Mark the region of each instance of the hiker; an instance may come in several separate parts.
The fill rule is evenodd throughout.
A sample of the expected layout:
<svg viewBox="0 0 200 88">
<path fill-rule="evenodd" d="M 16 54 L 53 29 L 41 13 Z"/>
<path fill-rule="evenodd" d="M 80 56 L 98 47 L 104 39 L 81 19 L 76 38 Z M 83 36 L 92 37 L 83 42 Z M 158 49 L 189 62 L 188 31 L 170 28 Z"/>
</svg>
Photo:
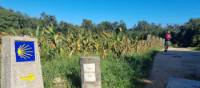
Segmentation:
<svg viewBox="0 0 200 88">
<path fill-rule="evenodd" d="M 165 45 L 165 50 L 163 51 L 167 52 L 168 50 L 168 46 L 169 48 L 171 37 L 172 39 L 170 31 L 167 31 L 165 35 L 165 43 L 164 47 Z"/>
</svg>

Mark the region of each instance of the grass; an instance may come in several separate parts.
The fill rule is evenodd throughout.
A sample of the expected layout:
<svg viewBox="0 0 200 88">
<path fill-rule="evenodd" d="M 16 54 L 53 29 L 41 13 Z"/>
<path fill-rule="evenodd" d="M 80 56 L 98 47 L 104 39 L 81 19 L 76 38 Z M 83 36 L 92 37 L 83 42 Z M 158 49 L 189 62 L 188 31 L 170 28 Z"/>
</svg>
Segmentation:
<svg viewBox="0 0 200 88">
<path fill-rule="evenodd" d="M 109 58 L 101 59 L 102 88 L 143 88 L 145 84 L 138 81 L 137 82 L 138 79 L 147 78 L 149 74 L 151 68 L 152 60 L 153 62 L 153 57 L 157 51 L 153 50 L 150 51 L 141 55 L 137 54 L 134 54 L 130 56 L 124 56 L 119 58 L 115 58 L 110 55 L 107 57 Z M 81 84 L 79 58 L 81 56 L 71 56 L 73 57 L 59 58 L 48 61 L 42 62 L 43 77 L 44 81 L 45 88 L 58 88 L 58 86 L 64 88 L 81 88 Z"/>
<path fill-rule="evenodd" d="M 151 51 L 141 54 L 134 54 L 130 56 L 125 56 L 117 58 L 114 58 L 113 55 L 109 55 L 106 59 L 101 59 L 101 62 L 102 88 L 142 88 L 144 87 L 144 83 L 136 80 L 140 79 L 147 78 L 149 74 L 151 67 L 153 59 L 153 58 L 158 51 L 156 50 L 149 50 Z M 42 62 L 42 68 L 44 84 L 45 88 L 81 88 L 80 68 L 79 59 L 80 56 L 64 57 L 60 57 L 58 54 L 51 58 L 55 58 L 54 59 L 46 60 L 41 60 Z"/>
<path fill-rule="evenodd" d="M 193 51 L 200 51 L 200 47 L 186 47 Z"/>
<path fill-rule="evenodd" d="M 196 47 L 195 50 L 200 51 L 200 47 Z"/>
<path fill-rule="evenodd" d="M 77 56 L 73 56 L 75 57 L 67 58 L 60 58 L 54 59 L 50 61 L 45 62 L 41 63 L 43 64 L 42 66 L 43 74 L 44 84 L 45 88 L 54 88 L 55 85 L 60 84 L 62 85 L 60 86 L 64 86 L 68 88 L 80 88 L 80 72 L 79 57 Z M 54 79 L 59 78 L 62 80 L 65 80 L 63 81 L 57 81 Z"/>
</svg>

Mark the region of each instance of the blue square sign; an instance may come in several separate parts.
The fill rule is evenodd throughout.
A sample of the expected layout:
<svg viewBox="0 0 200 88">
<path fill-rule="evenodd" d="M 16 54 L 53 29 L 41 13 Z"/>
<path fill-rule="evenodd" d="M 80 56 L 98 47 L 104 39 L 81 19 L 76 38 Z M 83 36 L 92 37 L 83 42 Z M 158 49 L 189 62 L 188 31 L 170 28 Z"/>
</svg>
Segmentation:
<svg viewBox="0 0 200 88">
<path fill-rule="evenodd" d="M 16 62 L 22 62 L 35 61 L 35 57 L 34 42 L 32 41 L 15 41 L 15 50 L 16 58 Z"/>
</svg>

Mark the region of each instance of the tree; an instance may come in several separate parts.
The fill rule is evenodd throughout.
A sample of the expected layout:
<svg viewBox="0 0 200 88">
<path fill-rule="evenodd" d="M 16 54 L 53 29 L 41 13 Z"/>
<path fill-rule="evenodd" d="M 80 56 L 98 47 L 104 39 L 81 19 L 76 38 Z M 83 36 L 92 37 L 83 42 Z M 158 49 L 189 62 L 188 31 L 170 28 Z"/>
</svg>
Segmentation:
<svg viewBox="0 0 200 88">
<path fill-rule="evenodd" d="M 200 18 L 196 18 L 198 19 L 191 19 L 182 26 L 179 27 L 179 30 L 176 37 L 177 40 L 179 45 L 182 46 L 186 47 L 191 46 L 196 46 L 200 45 L 199 41 L 198 43 L 199 39 L 199 36 L 197 35 L 200 35 Z"/>
<path fill-rule="evenodd" d="M 104 21 L 100 23 L 97 25 L 97 30 L 100 31 L 105 31 L 110 32 L 114 31 L 113 24 L 112 23 L 107 21 Z"/>
<path fill-rule="evenodd" d="M 58 25 L 58 31 L 65 33 L 66 31 L 67 33 L 75 26 L 71 24 L 63 21 L 61 21 Z"/>
<path fill-rule="evenodd" d="M 50 25 L 54 26 L 55 28 L 57 26 L 57 22 L 55 16 L 53 16 L 49 15 L 44 12 L 42 14 L 41 12 L 41 17 L 40 18 L 41 22 L 41 26 L 46 27 Z"/>
<path fill-rule="evenodd" d="M 136 27 L 135 26 L 135 30 L 140 30 L 145 31 L 149 29 L 150 29 L 150 24 L 146 21 L 139 21 Z"/>
<path fill-rule="evenodd" d="M 152 34 L 150 35 L 160 36 L 161 38 L 163 30 L 161 29 L 163 29 L 159 23 L 158 25 L 154 23 L 149 23 L 146 21 L 139 21 L 137 25 L 136 26 L 132 28 L 133 33 L 132 36 L 135 37 L 137 36 L 141 39 L 146 39 L 147 35 Z"/>
<path fill-rule="evenodd" d="M 125 32 L 127 30 L 126 23 L 122 20 L 120 20 L 120 23 L 119 21 L 118 26 L 116 32 Z"/>
</svg>

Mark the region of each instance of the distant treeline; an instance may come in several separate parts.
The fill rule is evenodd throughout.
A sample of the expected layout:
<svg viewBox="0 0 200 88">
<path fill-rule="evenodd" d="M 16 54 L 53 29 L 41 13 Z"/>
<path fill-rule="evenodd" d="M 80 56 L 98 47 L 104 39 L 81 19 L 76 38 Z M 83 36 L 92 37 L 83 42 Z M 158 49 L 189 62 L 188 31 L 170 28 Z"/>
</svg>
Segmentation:
<svg viewBox="0 0 200 88">
<path fill-rule="evenodd" d="M 172 34 L 173 39 L 172 40 L 173 43 L 179 46 L 186 47 L 190 46 L 195 47 L 200 47 L 200 18 L 191 19 L 187 22 L 185 24 L 179 25 L 176 24 L 170 25 L 163 27 L 159 24 L 151 23 L 146 22 L 148 21 L 139 21 L 135 26 L 131 28 L 127 28 L 126 24 L 123 20 L 114 22 L 104 21 L 98 24 L 94 24 L 91 20 L 87 19 L 83 19 L 82 24 L 80 25 L 76 25 L 66 22 L 63 21 L 59 22 L 57 21 L 55 16 L 49 15 L 45 13 L 41 13 L 41 16 L 38 18 L 31 17 L 20 12 L 16 12 L 12 10 L 3 8 L 4 7 L 0 7 L 0 34 L 1 36 L 1 32 L 8 32 L 12 29 L 20 30 L 21 29 L 34 30 L 38 28 L 44 28 L 49 26 L 53 26 L 56 30 L 58 32 L 64 33 L 69 31 L 73 31 L 75 29 L 84 29 L 90 31 L 91 31 L 97 34 L 101 32 L 112 32 L 117 34 L 122 33 L 125 35 L 127 35 L 132 38 L 143 39 L 145 39 L 148 34 L 154 35 L 158 36 L 163 37 L 165 32 L 168 30 L 170 30 Z"/>
</svg>

